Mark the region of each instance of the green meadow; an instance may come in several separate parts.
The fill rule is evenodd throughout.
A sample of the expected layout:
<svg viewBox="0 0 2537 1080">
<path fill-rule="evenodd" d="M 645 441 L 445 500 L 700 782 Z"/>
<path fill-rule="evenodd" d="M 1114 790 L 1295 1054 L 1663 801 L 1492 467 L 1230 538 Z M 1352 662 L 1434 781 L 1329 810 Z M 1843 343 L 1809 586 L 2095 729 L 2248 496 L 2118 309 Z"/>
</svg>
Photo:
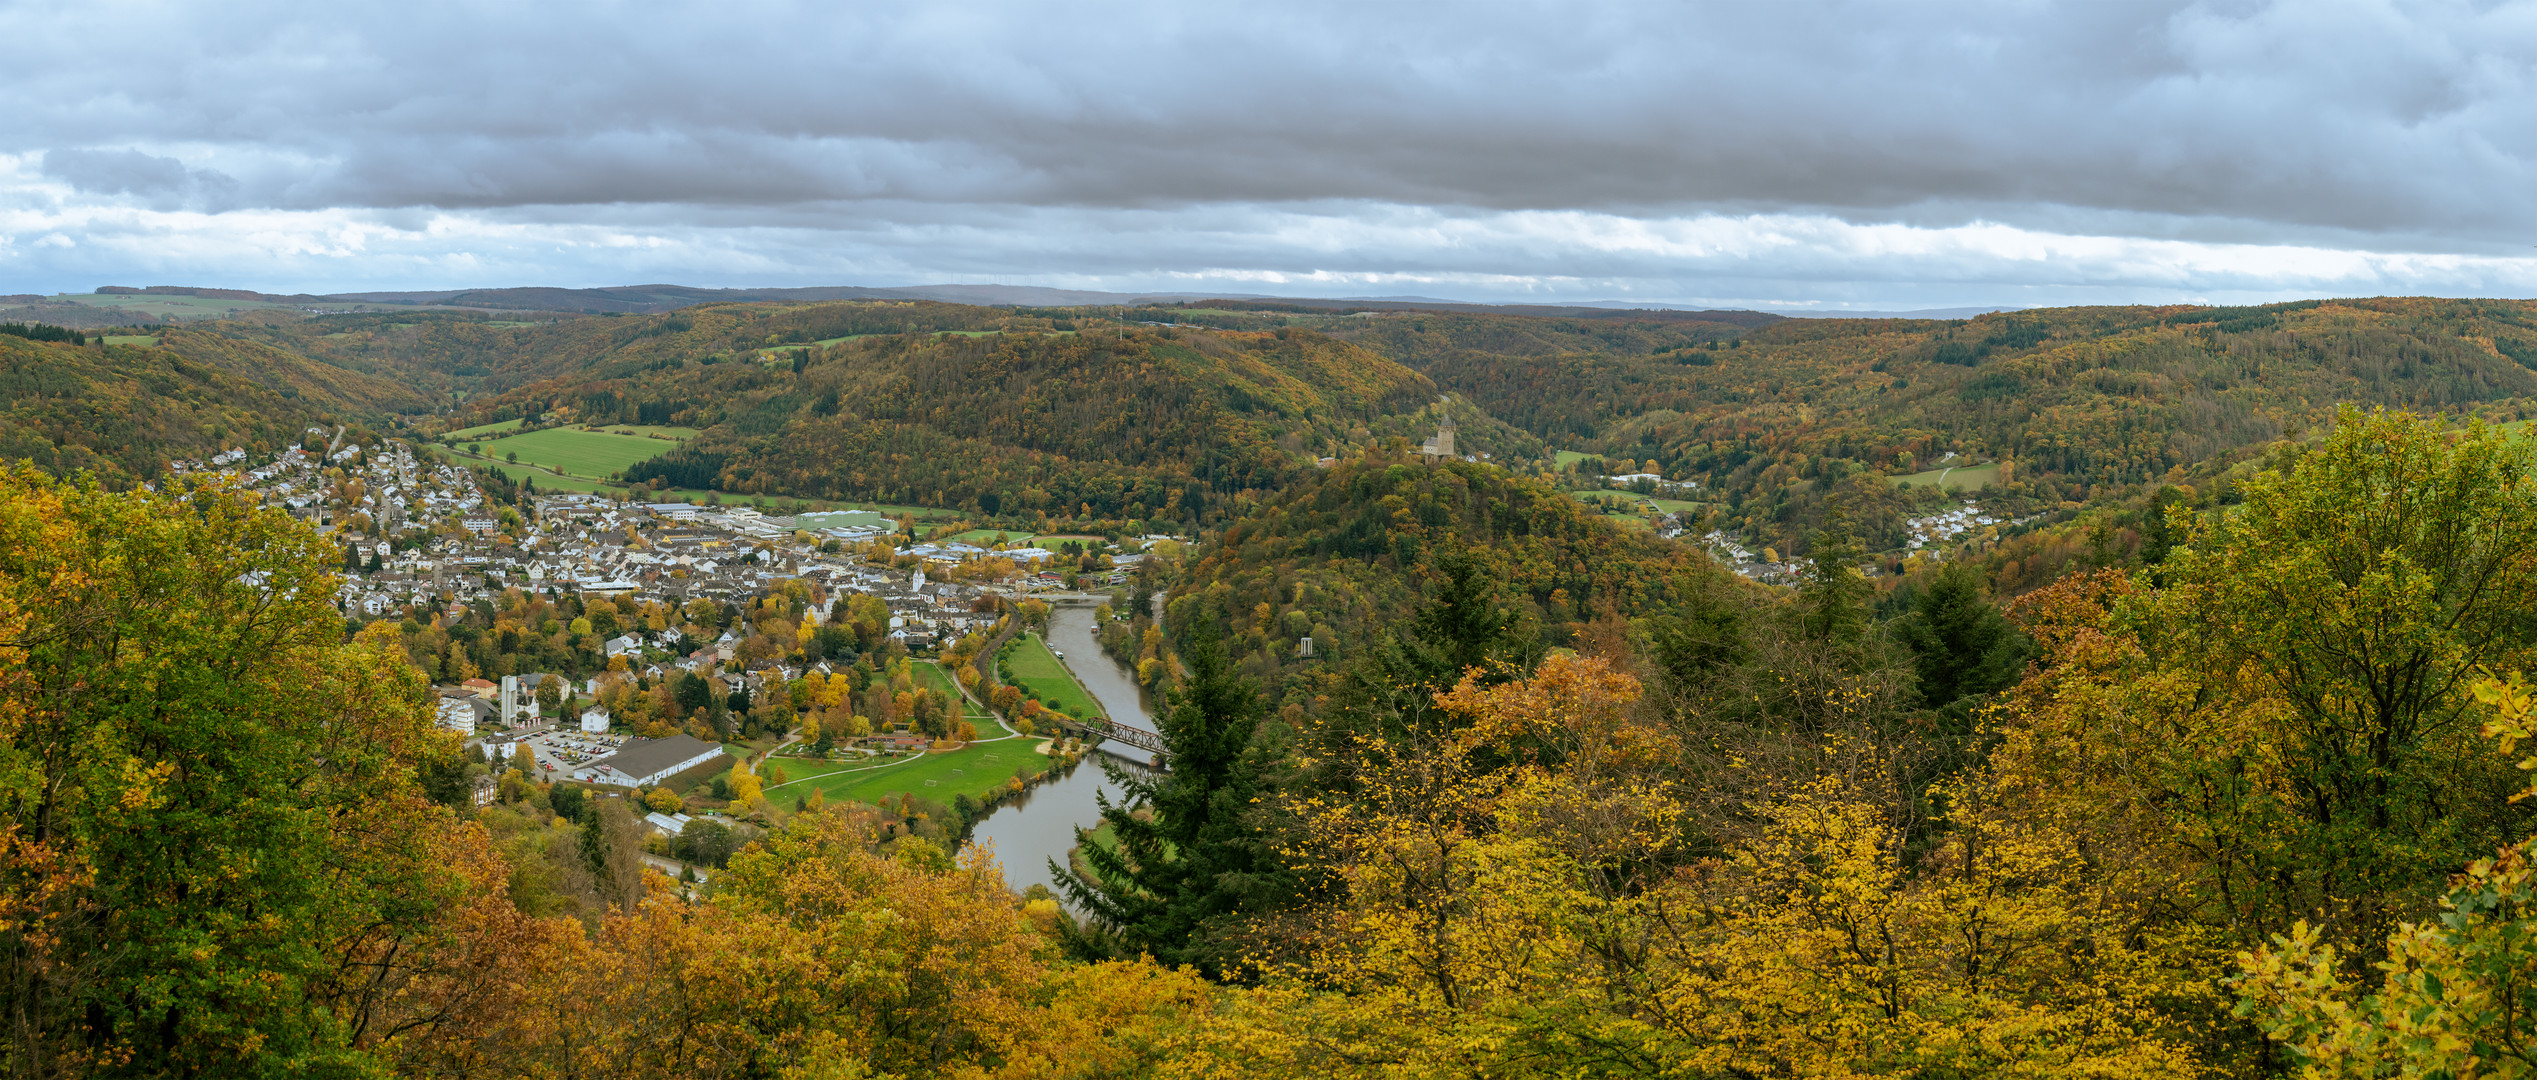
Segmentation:
<svg viewBox="0 0 2537 1080">
<path fill-rule="evenodd" d="M 2000 466 L 1994 462 L 1980 465 L 1953 467 L 1929 470 L 1893 479 L 1891 483 L 1904 486 L 1930 485 L 1939 486 L 1951 491 L 1966 491 L 1979 489 L 1997 481 Z"/>
<path fill-rule="evenodd" d="M 1046 706 L 1086 718 L 1103 717 L 1107 715 L 1074 678 L 1043 640 L 1035 634 L 1025 634 L 1010 648 L 1008 663 L 1014 683 L 1033 694 Z"/>
<path fill-rule="evenodd" d="M 689 428 L 651 428 L 642 430 L 666 434 L 669 438 L 655 438 L 629 427 L 594 430 L 560 427 L 527 432 L 482 443 L 485 455 L 506 460 L 515 453 L 521 462 L 538 465 L 562 473 L 593 479 L 605 479 L 637 463 L 665 453 L 696 432 Z"/>
<path fill-rule="evenodd" d="M 919 682 L 927 689 L 934 690 L 944 694 L 963 709 L 962 716 L 973 724 L 982 738 L 997 738 L 1011 733 L 987 709 L 969 700 L 961 692 L 953 676 L 935 661 L 917 661 L 912 663 Z"/>
<path fill-rule="evenodd" d="M 158 319 L 183 320 L 218 319 L 234 313 L 262 309 L 289 308 L 293 305 L 263 301 L 210 298 L 182 295 L 89 294 L 62 296 L 53 298 L 89 307 L 142 314 Z"/>
<path fill-rule="evenodd" d="M 849 801 L 872 804 L 893 793 L 911 793 L 946 805 L 959 794 L 980 795 L 1005 785 L 1012 777 L 1033 775 L 1050 767 L 1052 759 L 1035 751 L 1036 740 L 1013 739 L 975 744 L 962 750 L 926 754 L 914 759 L 903 758 L 879 765 L 825 763 L 789 758 L 774 759 L 787 776 L 787 784 L 768 790 L 769 797 L 781 801 L 807 796 L 813 789 L 822 793 L 828 802 Z"/>
<path fill-rule="evenodd" d="M 444 437 L 462 440 L 478 438 L 496 433 L 514 430 L 521 426 L 522 420 L 515 418 L 452 432 Z"/>
</svg>

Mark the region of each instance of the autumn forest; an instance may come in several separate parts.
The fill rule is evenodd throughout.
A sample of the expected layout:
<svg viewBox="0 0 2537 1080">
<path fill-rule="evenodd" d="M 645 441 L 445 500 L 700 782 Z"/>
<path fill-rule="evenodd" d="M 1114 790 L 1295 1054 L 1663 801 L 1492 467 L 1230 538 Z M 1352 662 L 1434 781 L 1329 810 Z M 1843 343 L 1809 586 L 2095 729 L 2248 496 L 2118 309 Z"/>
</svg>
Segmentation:
<svg viewBox="0 0 2537 1080">
<path fill-rule="evenodd" d="M 11 1076 L 634 1077 L 2511 1077 L 2537 1073 L 2537 503 L 2537 303 L 2383 297 L 2242 307 L 2074 307 L 1945 319 L 1800 319 L 1748 313 L 1212 300 L 1069 308 L 880 300 L 713 301 L 639 315 L 433 308 L 0 334 L 0 1048 Z M 1047 740 L 1048 769 L 1107 770 L 1098 824 L 1038 888 L 973 837 L 980 801 L 788 797 L 744 754 L 698 785 L 724 823 L 662 857 L 635 792 L 502 766 L 437 720 L 441 685 L 545 672 L 649 738 L 789 746 L 904 732 L 916 761 L 994 734 Z M 672 606 L 622 595 L 631 583 L 521 577 L 473 602 L 416 594 L 371 611 L 343 603 L 345 577 L 458 536 L 527 551 L 556 491 L 626 514 L 745 510 L 781 529 L 710 554 L 761 575 L 752 596 Z M 1098 604 L 1099 657 L 1141 689 L 1167 769 L 1086 757 L 1107 722 L 1011 673 L 1048 632 L 1046 593 Z M 344 461 L 396 460 L 484 495 L 446 535 L 283 506 L 206 463 L 233 449 L 245 464 L 310 457 L 330 499 L 363 499 Z M 909 642 L 899 608 L 801 571 L 803 552 L 882 577 L 956 583 L 971 636 Z M 623 431 L 625 460 L 534 460 L 540 442 Z M 623 641 L 717 666 L 636 679 Z M 877 522 L 851 542 L 813 535 L 820 511 Z M 610 544 L 669 555 L 629 525 Z"/>
</svg>

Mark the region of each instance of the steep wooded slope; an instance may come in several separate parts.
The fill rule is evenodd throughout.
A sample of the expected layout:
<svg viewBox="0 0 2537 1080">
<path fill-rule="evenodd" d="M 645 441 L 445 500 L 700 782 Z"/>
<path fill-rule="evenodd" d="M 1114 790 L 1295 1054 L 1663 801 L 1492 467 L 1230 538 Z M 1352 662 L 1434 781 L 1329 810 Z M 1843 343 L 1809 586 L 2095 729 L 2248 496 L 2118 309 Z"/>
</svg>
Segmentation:
<svg viewBox="0 0 2537 1080">
<path fill-rule="evenodd" d="M 2082 308 L 2033 311 L 1962 320 L 1787 320 L 1689 347 L 1648 339 L 1647 348 L 1550 351 L 1530 321 L 1488 327 L 1489 317 L 1380 316 L 1356 339 L 1419 370 L 1508 422 L 1628 466 L 1701 482 L 1730 512 L 1726 521 L 1762 540 L 1797 546 L 1819 516 L 1823 493 L 1866 471 L 1906 475 L 1940 463 L 2012 459 L 2025 496 L 2044 508 L 2163 476 L 2172 469 L 2211 470 L 2260 445 L 2323 422 L 2339 401 L 2453 412 L 2521 401 L 2537 391 L 2537 306 L 2521 301 L 2380 300 L 2295 303 L 2254 308 Z"/>
<path fill-rule="evenodd" d="M 1383 438 L 1422 435 L 1447 408 L 1427 378 L 1361 349 L 1308 332 L 1244 333 L 1142 328 L 1089 334 L 1042 328 L 1056 321 L 965 308 L 939 314 L 1002 321 L 1005 330 L 967 333 L 891 332 L 912 306 L 853 305 L 871 331 L 826 345 L 788 346 L 778 320 L 750 320 L 747 332 L 768 344 L 682 359 L 671 346 L 618 348 L 574 377 L 543 380 L 477 406 L 452 424 L 527 414 L 601 423 L 680 423 L 705 430 L 684 448 L 629 470 L 626 479 L 737 492 L 928 504 L 1007 515 L 1207 523 L 1312 471 L 1314 457 L 1346 453 Z M 1464 449 L 1537 454 L 1538 441 L 1462 410 Z M 666 319 L 731 317 L 714 307 Z"/>
<path fill-rule="evenodd" d="M 1369 646 L 1386 630 L 1402 627 L 1415 611 L 1441 554 L 1468 559 L 1540 641 L 1569 645 L 1587 623 L 1599 617 L 1643 615 L 1668 602 L 1686 574 L 1713 572 L 1703 556 L 1682 545 L 1610 524 L 1549 484 L 1488 465 L 1374 453 L 1311 476 L 1232 524 L 1188 568 L 1167 606 L 1170 629 L 1180 635 L 1201 621 L 1218 626 L 1242 669 L 1268 686 L 1272 700 L 1292 700 L 1318 692 L 1327 666 Z M 1299 657 L 1299 638 L 1314 637 L 1316 659 Z"/>
<path fill-rule="evenodd" d="M 153 478 L 170 459 L 204 456 L 230 446 L 265 450 L 300 441 L 306 426 L 325 416 L 365 417 L 422 404 L 412 391 L 390 380 L 226 337 L 187 330 L 168 333 L 159 347 L 68 345 L 0 336 L 0 444 L 0 461 L 28 460 L 56 475 L 92 470 L 120 482 Z"/>
</svg>

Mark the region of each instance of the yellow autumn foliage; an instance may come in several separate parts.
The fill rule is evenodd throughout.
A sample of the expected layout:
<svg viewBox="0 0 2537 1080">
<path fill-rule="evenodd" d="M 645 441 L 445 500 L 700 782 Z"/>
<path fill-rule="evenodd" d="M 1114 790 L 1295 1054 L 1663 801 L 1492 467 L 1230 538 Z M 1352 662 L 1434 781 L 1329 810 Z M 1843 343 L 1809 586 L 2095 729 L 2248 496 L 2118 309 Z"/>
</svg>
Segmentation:
<svg viewBox="0 0 2537 1080">
<path fill-rule="evenodd" d="M 1310 841 L 1292 854 L 1317 861 L 1338 879 L 1300 948 L 1259 960 L 1260 989 L 1226 996 L 1216 1022 L 1190 1036 L 1176 1075 L 1344 1076 L 1515 1075 L 1847 1076 L 1864 1075 L 2183 1077 L 2203 1071 L 2171 1008 L 2213 994 L 2207 973 L 2153 933 L 2141 906 L 2100 887 L 2067 835 L 2013 813 L 2016 784 L 1976 780 L 1953 789 L 1946 837 L 1906 872 L 1905 834 L 1853 776 L 1825 775 L 1757 808 L 1763 825 L 1715 859 L 1681 860 L 1690 811 L 1668 768 L 1679 751 L 1629 709 L 1638 685 L 1599 659 L 1554 655 L 1531 678 L 1488 689 L 1468 679 L 1438 700 L 1467 726 L 1429 744 L 1369 741 L 1367 789 L 1346 800 L 1307 798 L 1297 807 Z"/>
</svg>

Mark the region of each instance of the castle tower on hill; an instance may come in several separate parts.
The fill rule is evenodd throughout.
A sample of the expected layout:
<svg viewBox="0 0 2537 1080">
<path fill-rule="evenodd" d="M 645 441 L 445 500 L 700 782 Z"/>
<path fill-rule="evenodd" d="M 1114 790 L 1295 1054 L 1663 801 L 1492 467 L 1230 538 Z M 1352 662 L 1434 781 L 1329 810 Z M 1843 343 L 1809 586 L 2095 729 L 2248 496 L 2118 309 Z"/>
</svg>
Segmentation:
<svg viewBox="0 0 2537 1080">
<path fill-rule="evenodd" d="M 1448 458 L 1456 456 L 1454 445 L 1455 429 L 1451 420 L 1441 421 L 1435 435 L 1421 444 L 1419 452 L 1423 455 Z"/>
</svg>

